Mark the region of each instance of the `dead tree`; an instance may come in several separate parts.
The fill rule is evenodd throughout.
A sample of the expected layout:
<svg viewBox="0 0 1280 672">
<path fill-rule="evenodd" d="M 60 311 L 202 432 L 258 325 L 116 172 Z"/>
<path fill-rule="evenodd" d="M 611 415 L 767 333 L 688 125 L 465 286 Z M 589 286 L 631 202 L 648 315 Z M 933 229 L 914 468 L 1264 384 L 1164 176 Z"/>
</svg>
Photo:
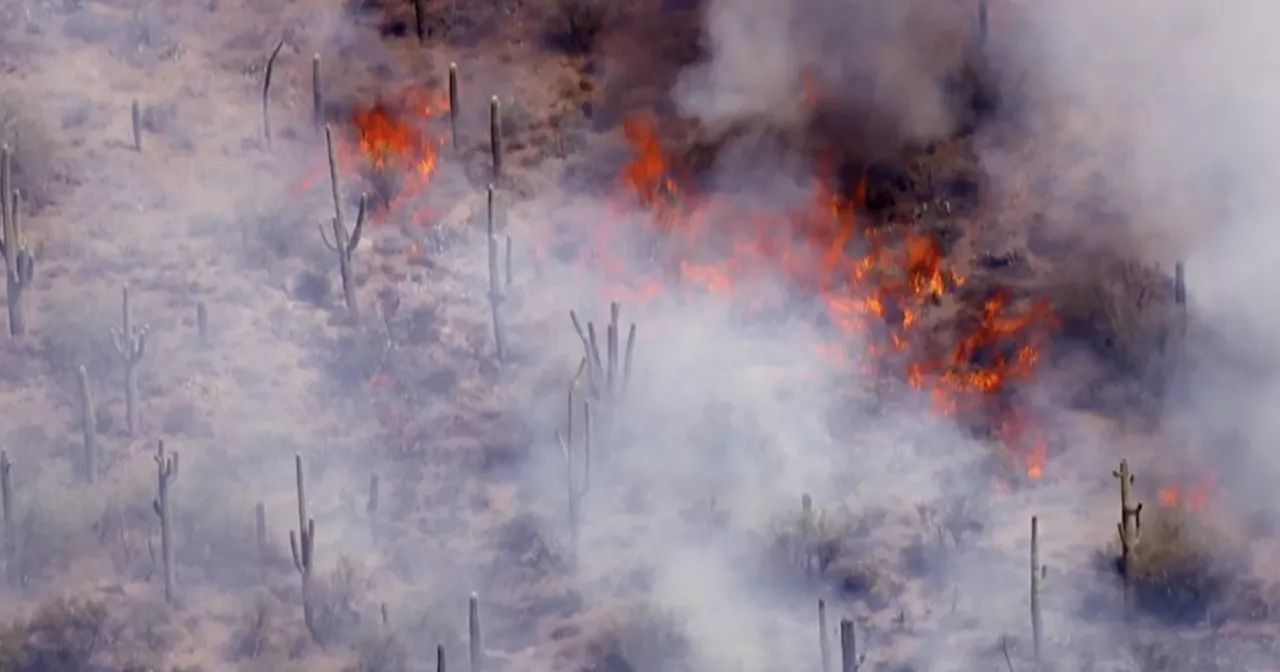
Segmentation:
<svg viewBox="0 0 1280 672">
<path fill-rule="evenodd" d="M 112 330 L 112 336 L 115 347 L 123 362 L 125 372 L 126 428 L 129 436 L 134 436 L 138 430 L 138 365 L 145 354 L 149 329 L 147 325 L 139 326 L 134 324 L 132 315 L 129 289 L 127 285 L 122 288 L 122 331 Z"/>
<path fill-rule="evenodd" d="M 361 193 L 356 223 L 354 227 L 349 233 L 346 227 L 342 205 L 341 191 L 331 126 L 325 125 L 325 132 L 335 214 L 331 221 L 333 240 L 331 241 L 326 233 L 323 225 L 319 226 L 322 240 L 328 248 L 337 253 L 339 261 L 339 269 L 346 306 L 353 321 L 359 321 L 359 312 L 352 266 L 352 255 L 359 245 L 366 213 L 367 196 Z"/>
<path fill-rule="evenodd" d="M 89 484 L 96 483 L 99 473 L 99 458 L 96 437 L 96 418 L 88 373 L 85 366 L 79 366 L 78 372 L 81 408 L 81 424 L 83 441 L 85 478 Z"/>
<path fill-rule="evenodd" d="M 295 454 L 296 483 L 299 517 L 299 531 L 290 531 L 290 546 L 294 564 L 301 578 L 304 624 L 314 640 L 318 642 L 313 616 L 312 592 L 313 558 L 315 527 L 314 519 L 308 518 L 302 454 Z"/>
<path fill-rule="evenodd" d="M 169 604 L 174 605 L 176 568 L 172 530 L 172 502 L 170 490 L 172 485 L 177 480 L 179 469 L 179 453 L 166 454 L 164 440 L 159 440 L 157 446 L 157 452 L 154 459 L 157 465 L 157 497 L 153 502 L 153 509 L 160 521 L 162 554 L 163 561 L 165 601 Z"/>
<path fill-rule="evenodd" d="M 7 144 L 0 148 L 0 215 L 3 238 L 0 242 L 0 255 L 3 255 L 6 269 L 6 292 L 10 337 L 18 337 L 25 334 L 24 290 L 29 287 L 34 277 L 35 261 L 29 250 L 22 245 L 21 234 L 21 193 L 12 187 L 12 152 Z"/>
<path fill-rule="evenodd" d="M 1140 514 L 1142 510 L 1142 503 L 1133 503 L 1132 486 L 1135 480 L 1126 460 L 1122 460 L 1117 470 L 1112 475 L 1120 481 L 1121 519 L 1117 526 L 1121 547 L 1120 570 L 1123 582 L 1123 594 L 1126 605 L 1128 604 L 1133 560 L 1140 537 Z"/>
</svg>

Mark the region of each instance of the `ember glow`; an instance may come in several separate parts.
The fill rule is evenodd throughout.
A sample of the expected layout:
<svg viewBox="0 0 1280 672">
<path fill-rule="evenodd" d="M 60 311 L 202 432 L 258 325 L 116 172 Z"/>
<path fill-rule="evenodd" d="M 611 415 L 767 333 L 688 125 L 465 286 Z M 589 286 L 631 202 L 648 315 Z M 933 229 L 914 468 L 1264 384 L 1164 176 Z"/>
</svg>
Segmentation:
<svg viewBox="0 0 1280 672">
<path fill-rule="evenodd" d="M 447 97 L 418 87 L 407 87 L 383 96 L 371 106 L 356 108 L 348 117 L 347 132 L 340 128 L 335 129 L 335 151 L 340 175 L 347 179 L 358 175 L 363 183 L 361 191 L 370 191 L 374 208 L 371 221 L 379 224 L 394 215 L 405 215 L 417 226 L 431 225 L 436 216 L 428 209 L 415 207 L 415 202 L 434 176 L 437 168 L 444 135 L 435 127 L 439 117 L 448 115 Z M 295 191 L 299 194 L 313 189 L 327 179 L 327 165 L 314 170 Z"/>
<path fill-rule="evenodd" d="M 865 212 L 866 176 L 847 195 L 841 193 L 831 170 L 822 164 L 809 206 L 785 211 L 743 207 L 715 194 L 701 194 L 665 149 L 652 118 L 637 115 L 625 121 L 624 133 L 634 156 L 621 175 L 628 206 L 648 213 L 649 230 L 638 235 L 652 242 L 654 268 L 637 269 L 614 251 L 616 241 L 635 232 L 618 232 L 610 221 L 592 226 L 588 261 L 607 280 L 611 299 L 644 302 L 670 291 L 709 293 L 728 297 L 736 308 L 749 315 L 782 308 L 751 291 L 752 281 L 763 274 L 784 278 L 789 288 L 820 297 L 824 322 L 836 336 L 820 348 L 823 357 L 854 372 L 897 375 L 929 396 L 934 411 L 972 424 L 976 419 L 1006 446 L 1029 479 L 1043 476 L 1049 442 L 1031 410 L 1015 402 L 1013 387 L 1032 378 L 1039 362 L 1041 345 L 1056 323 L 1048 303 L 1035 303 L 1016 311 L 1011 294 L 999 290 L 987 299 L 979 316 L 948 345 L 941 343 L 930 320 L 931 309 L 967 281 L 947 265 L 941 243 L 934 237 L 890 227 L 873 227 Z"/>
<path fill-rule="evenodd" d="M 1160 489 L 1158 494 L 1161 505 L 1167 507 L 1181 508 L 1194 513 L 1204 513 L 1209 498 L 1216 488 L 1216 478 L 1210 473 L 1197 478 L 1194 483 L 1187 483 L 1169 486 Z"/>
</svg>

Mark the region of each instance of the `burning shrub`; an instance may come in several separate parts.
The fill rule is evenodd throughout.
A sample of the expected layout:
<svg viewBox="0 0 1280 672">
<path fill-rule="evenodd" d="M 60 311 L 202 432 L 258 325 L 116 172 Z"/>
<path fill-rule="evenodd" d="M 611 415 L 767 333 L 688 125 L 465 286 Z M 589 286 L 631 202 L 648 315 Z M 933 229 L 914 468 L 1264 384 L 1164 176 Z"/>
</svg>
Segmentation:
<svg viewBox="0 0 1280 672">
<path fill-rule="evenodd" d="M 1130 561 L 1130 580 L 1136 605 L 1152 614 L 1175 621 L 1190 621 L 1202 619 L 1209 608 L 1223 595 L 1231 583 L 1231 567 L 1224 550 L 1227 546 L 1221 534 L 1207 525 L 1199 516 L 1181 507 L 1159 507 L 1148 520 L 1144 516 L 1139 542 Z M 1118 541 L 1113 547 L 1112 558 L 1118 555 Z"/>
<path fill-rule="evenodd" d="M 558 0 L 551 35 L 552 42 L 574 53 L 589 53 L 593 48 L 597 39 L 608 22 L 610 5 L 607 0 Z"/>
<path fill-rule="evenodd" d="M 646 605 L 636 605 L 628 608 L 611 622 L 607 628 L 588 647 L 588 655 L 592 662 L 585 666 L 583 672 L 632 672 L 638 670 L 662 670 L 666 672 L 687 672 L 694 669 L 692 644 L 673 615 Z"/>
</svg>

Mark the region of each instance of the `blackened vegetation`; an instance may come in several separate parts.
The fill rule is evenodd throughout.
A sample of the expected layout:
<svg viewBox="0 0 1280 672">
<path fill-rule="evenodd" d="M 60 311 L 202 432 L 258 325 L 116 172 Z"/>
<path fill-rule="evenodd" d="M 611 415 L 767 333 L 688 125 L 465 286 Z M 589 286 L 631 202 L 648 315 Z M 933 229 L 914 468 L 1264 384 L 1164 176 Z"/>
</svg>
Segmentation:
<svg viewBox="0 0 1280 672">
<path fill-rule="evenodd" d="M 1133 397 L 1134 404 L 1145 398 L 1148 403 L 1162 400 L 1170 389 L 1187 327 L 1186 306 L 1175 301 L 1174 277 L 1160 269 L 1112 254 L 1096 251 L 1088 255 L 1088 263 L 1063 268 L 1063 277 L 1052 290 L 1052 303 L 1061 322 L 1063 342 L 1084 345 L 1106 364 L 1107 380 L 1097 383 L 1122 383 L 1140 394 Z"/>
<path fill-rule="evenodd" d="M 607 0 L 558 0 L 548 31 L 548 41 L 554 46 L 575 54 L 586 54 L 592 51 L 601 33 L 605 29 L 610 18 L 610 9 L 613 5 Z"/>
</svg>

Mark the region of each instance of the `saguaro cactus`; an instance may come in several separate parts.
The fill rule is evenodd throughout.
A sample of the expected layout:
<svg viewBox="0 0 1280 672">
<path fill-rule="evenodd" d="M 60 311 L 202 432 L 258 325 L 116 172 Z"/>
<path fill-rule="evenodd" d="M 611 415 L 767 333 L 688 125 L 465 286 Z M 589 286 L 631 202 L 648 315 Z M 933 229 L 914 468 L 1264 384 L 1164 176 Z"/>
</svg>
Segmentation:
<svg viewBox="0 0 1280 672">
<path fill-rule="evenodd" d="M 1121 519 L 1117 526 L 1121 547 L 1120 569 L 1124 585 L 1124 597 L 1127 604 L 1129 593 L 1129 584 L 1131 577 L 1132 558 L 1140 539 L 1140 514 L 1142 510 L 1142 503 L 1133 503 L 1132 488 L 1135 479 L 1126 460 L 1122 460 L 1117 471 L 1113 471 L 1113 476 L 1120 481 Z"/>
<path fill-rule="evenodd" d="M 856 636 L 852 619 L 845 618 L 840 620 L 840 639 L 842 672 L 857 672 L 865 660 L 865 654 L 860 654 L 857 649 Z"/>
<path fill-rule="evenodd" d="M 16 516 L 13 503 L 12 470 L 12 463 L 6 451 L 0 451 L 0 515 L 0 520 L 3 524 L 3 535 L 2 539 L 3 547 L 3 557 L 7 574 L 11 579 L 17 575 L 15 569 L 16 557 Z"/>
<path fill-rule="evenodd" d="M 490 303 L 496 355 L 500 361 L 505 359 L 507 352 L 506 340 L 501 318 L 501 306 L 505 298 L 502 289 L 499 273 L 498 245 L 496 231 L 497 207 L 497 189 L 489 184 L 487 192 L 487 239 L 489 284 L 488 299 Z"/>
<path fill-rule="evenodd" d="M 1032 626 L 1034 658 L 1037 666 L 1042 662 L 1042 624 L 1040 598 L 1043 580 L 1047 573 L 1047 567 L 1039 562 L 1038 529 L 1038 517 L 1032 516 L 1031 521 L 1030 572 L 1031 579 L 1030 596 L 1031 622 Z"/>
<path fill-rule="evenodd" d="M 579 546 L 583 501 L 589 491 L 591 470 L 592 424 L 592 413 L 590 401 L 584 401 L 583 408 L 582 451 L 582 466 L 578 468 L 574 445 L 574 407 L 575 403 L 574 388 L 571 386 L 568 396 L 567 426 L 564 435 L 557 431 L 556 436 L 563 453 L 566 475 L 567 499 L 572 554 L 576 558 Z"/>
<path fill-rule="evenodd" d="M 0 215 L 3 238 L 0 242 L 0 253 L 4 257 L 6 273 L 7 302 L 10 334 L 13 338 L 25 334 L 25 314 L 23 308 L 24 291 L 34 279 L 35 261 L 29 250 L 22 246 L 20 218 L 21 214 L 21 194 L 12 187 L 12 152 L 7 144 L 0 148 Z"/>
<path fill-rule="evenodd" d="M 818 618 L 819 640 L 820 663 L 822 672 L 831 672 L 830 667 L 830 649 L 829 634 L 827 628 L 827 617 L 825 600 L 819 598 L 818 603 Z"/>
<path fill-rule="evenodd" d="M 157 443 L 157 451 L 154 459 L 157 465 L 157 497 L 153 502 L 153 509 L 160 521 L 162 554 L 164 567 L 164 582 L 165 600 L 172 605 L 176 596 L 175 589 L 176 566 L 172 530 L 172 500 L 170 494 L 171 487 L 178 477 L 179 467 L 179 454 L 175 452 L 166 454 L 164 441 L 160 439 Z"/>
<path fill-rule="evenodd" d="M 482 672 L 482 637 L 477 593 L 473 592 L 469 600 L 469 648 L 471 672 Z"/>
<path fill-rule="evenodd" d="M 99 474 L 99 463 L 96 439 L 96 418 L 88 373 L 85 366 L 79 366 L 78 372 L 81 408 L 81 421 L 83 440 L 85 477 L 88 483 L 92 484 L 96 482 Z"/>
<path fill-rule="evenodd" d="M 331 126 L 325 125 L 325 132 L 331 181 L 332 196 L 334 201 L 335 215 L 331 222 L 333 237 L 331 242 L 322 224 L 319 230 L 324 244 L 338 254 L 340 275 L 347 309 L 353 320 L 359 320 L 359 311 L 352 272 L 352 255 L 360 241 L 366 212 L 367 196 L 361 193 L 356 223 L 349 234 L 346 225 L 342 205 L 341 191 Z"/>
<path fill-rule="evenodd" d="M 491 181 L 495 184 L 501 184 L 503 173 L 503 159 L 504 147 L 501 120 L 501 106 L 497 95 L 491 97 L 490 104 L 490 142 L 491 164 Z"/>
<path fill-rule="evenodd" d="M 459 86 L 458 67 L 456 63 L 450 63 L 449 67 L 448 86 L 451 146 L 456 153 L 459 149 L 458 117 L 459 111 Z"/>
<path fill-rule="evenodd" d="M 123 362 L 125 370 L 126 418 L 126 429 L 129 436 L 134 436 L 138 429 L 138 365 L 145 354 L 149 327 L 145 325 L 139 326 L 134 324 L 132 315 L 129 289 L 127 285 L 122 288 L 122 330 L 112 330 L 112 336 L 115 347 Z"/>
<path fill-rule="evenodd" d="M 290 531 L 290 546 L 294 564 L 301 578 L 304 622 L 313 639 L 317 639 L 314 625 L 311 596 L 315 526 L 314 519 L 308 518 L 307 512 L 304 469 L 301 454 L 295 454 L 296 483 L 299 514 L 299 531 Z"/>
</svg>

